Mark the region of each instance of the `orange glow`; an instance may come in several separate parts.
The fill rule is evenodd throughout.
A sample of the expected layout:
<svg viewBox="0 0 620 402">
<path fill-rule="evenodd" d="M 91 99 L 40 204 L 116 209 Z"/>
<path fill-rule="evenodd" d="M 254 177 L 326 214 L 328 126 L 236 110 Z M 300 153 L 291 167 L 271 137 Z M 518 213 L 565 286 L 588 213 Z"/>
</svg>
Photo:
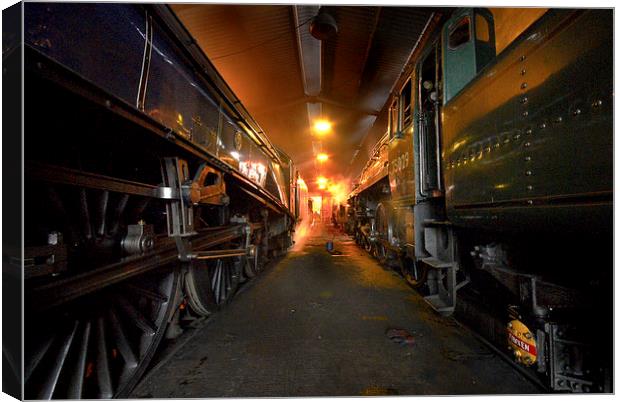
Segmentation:
<svg viewBox="0 0 620 402">
<path fill-rule="evenodd" d="M 329 158 L 327 154 L 325 153 L 319 153 L 316 158 L 319 162 L 324 162 L 328 160 Z"/>
<path fill-rule="evenodd" d="M 317 184 L 319 189 L 327 189 L 328 179 L 322 176 L 319 176 L 316 181 Z"/>
<path fill-rule="evenodd" d="M 305 243 L 309 236 L 312 222 L 312 218 L 303 221 L 295 228 L 294 237 L 295 244 L 292 248 L 292 251 L 299 251 L 303 250 Z"/>
<path fill-rule="evenodd" d="M 332 126 L 330 122 L 326 120 L 322 119 L 315 121 L 313 127 L 315 132 L 319 135 L 321 135 L 326 134 L 331 131 Z"/>
<path fill-rule="evenodd" d="M 298 178 L 297 183 L 299 187 L 305 190 L 308 190 L 307 185 L 303 179 L 302 178 Z"/>
<path fill-rule="evenodd" d="M 310 197 L 312 200 L 312 212 L 320 215 L 321 214 L 322 206 L 322 196 L 314 196 Z"/>
<path fill-rule="evenodd" d="M 341 204 L 345 202 L 347 198 L 348 191 L 348 187 L 346 186 L 344 182 L 336 182 L 331 184 L 327 187 L 327 191 L 331 194 L 333 204 Z"/>
</svg>

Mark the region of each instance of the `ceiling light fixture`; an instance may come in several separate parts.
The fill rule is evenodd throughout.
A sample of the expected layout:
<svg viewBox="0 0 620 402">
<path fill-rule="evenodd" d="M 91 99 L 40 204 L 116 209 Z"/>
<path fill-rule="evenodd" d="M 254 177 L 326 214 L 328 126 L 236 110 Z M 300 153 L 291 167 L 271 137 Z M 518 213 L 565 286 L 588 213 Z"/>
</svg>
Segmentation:
<svg viewBox="0 0 620 402">
<path fill-rule="evenodd" d="M 328 120 L 320 119 L 315 121 L 313 127 L 316 133 L 319 135 L 325 134 L 331 131 L 331 124 Z"/>
<path fill-rule="evenodd" d="M 333 16 L 327 13 L 327 11 L 324 7 L 320 7 L 316 16 L 312 20 L 309 27 L 309 31 L 313 37 L 319 40 L 325 40 L 334 35 L 338 33 L 338 26 Z"/>
</svg>

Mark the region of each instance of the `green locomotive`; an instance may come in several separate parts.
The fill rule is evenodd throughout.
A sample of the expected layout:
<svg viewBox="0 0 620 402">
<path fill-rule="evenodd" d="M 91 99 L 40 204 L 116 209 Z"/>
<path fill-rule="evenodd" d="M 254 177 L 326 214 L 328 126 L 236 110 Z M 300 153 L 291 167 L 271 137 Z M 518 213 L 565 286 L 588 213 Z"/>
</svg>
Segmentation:
<svg viewBox="0 0 620 402">
<path fill-rule="evenodd" d="M 420 288 L 429 304 L 440 313 L 453 314 L 483 335 L 491 344 L 512 354 L 521 370 L 551 390 L 577 392 L 610 392 L 612 333 L 613 119 L 613 20 L 611 10 L 483 9 L 469 8 L 433 15 L 398 84 L 389 109 L 388 139 L 381 142 L 388 151 L 376 154 L 388 168 L 368 185 L 357 187 L 350 197 L 354 233 L 361 244 L 386 263 L 398 266 L 410 285 Z"/>
</svg>

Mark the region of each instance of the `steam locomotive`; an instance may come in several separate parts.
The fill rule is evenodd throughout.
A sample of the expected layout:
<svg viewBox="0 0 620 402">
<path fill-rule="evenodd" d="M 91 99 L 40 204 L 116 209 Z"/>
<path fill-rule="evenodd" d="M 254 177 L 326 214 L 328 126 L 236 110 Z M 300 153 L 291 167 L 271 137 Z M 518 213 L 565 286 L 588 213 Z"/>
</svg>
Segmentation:
<svg viewBox="0 0 620 402">
<path fill-rule="evenodd" d="M 567 392 L 611 392 L 613 336 L 612 291 L 613 134 L 613 23 L 611 10 L 482 9 L 470 8 L 434 14 L 397 85 L 389 107 L 387 132 L 377 144 L 349 199 L 349 230 L 358 243 L 383 262 L 398 269 L 407 282 L 420 290 L 429 304 L 441 314 L 453 314 L 517 364 L 518 369 L 548 389 Z"/>
<path fill-rule="evenodd" d="M 257 275 L 268 260 L 285 251 L 291 244 L 296 221 L 303 217 L 308 189 L 297 185 L 299 175 L 292 160 L 268 139 L 169 8 L 165 5 L 24 3 L 25 197 L 24 201 L 25 351 L 24 371 L 26 399 L 126 397 L 145 370 L 161 340 L 178 336 L 184 328 L 218 310 L 232 298 L 238 285 Z M 20 46 L 4 55 L 19 64 Z M 9 78 L 19 73 L 19 68 L 7 72 Z"/>
</svg>

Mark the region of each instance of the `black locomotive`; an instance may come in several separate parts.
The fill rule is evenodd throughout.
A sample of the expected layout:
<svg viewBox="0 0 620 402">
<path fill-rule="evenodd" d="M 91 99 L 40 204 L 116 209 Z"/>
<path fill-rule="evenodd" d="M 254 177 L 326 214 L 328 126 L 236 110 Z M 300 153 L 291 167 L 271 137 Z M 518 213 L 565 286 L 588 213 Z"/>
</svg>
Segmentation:
<svg viewBox="0 0 620 402">
<path fill-rule="evenodd" d="M 350 230 L 357 242 L 387 264 L 397 267 L 411 285 L 420 288 L 429 304 L 441 314 L 455 314 L 502 351 L 508 350 L 523 372 L 555 391 L 610 392 L 613 342 L 612 314 L 613 104 L 613 23 L 611 10 L 469 9 L 433 14 L 390 103 L 388 131 L 377 145 L 350 198 Z"/>
<path fill-rule="evenodd" d="M 295 222 L 302 212 L 306 189 L 297 187 L 298 172 L 288 156 L 272 145 L 167 5 L 24 3 L 24 14 L 25 228 L 24 232 L 25 318 L 25 397 L 37 399 L 64 398 L 106 398 L 126 396 L 145 370 L 161 339 L 177 337 L 185 326 L 212 313 L 232 298 L 238 285 L 257 275 L 267 261 L 290 247 Z M 7 56 L 20 61 L 19 47 Z"/>
</svg>

